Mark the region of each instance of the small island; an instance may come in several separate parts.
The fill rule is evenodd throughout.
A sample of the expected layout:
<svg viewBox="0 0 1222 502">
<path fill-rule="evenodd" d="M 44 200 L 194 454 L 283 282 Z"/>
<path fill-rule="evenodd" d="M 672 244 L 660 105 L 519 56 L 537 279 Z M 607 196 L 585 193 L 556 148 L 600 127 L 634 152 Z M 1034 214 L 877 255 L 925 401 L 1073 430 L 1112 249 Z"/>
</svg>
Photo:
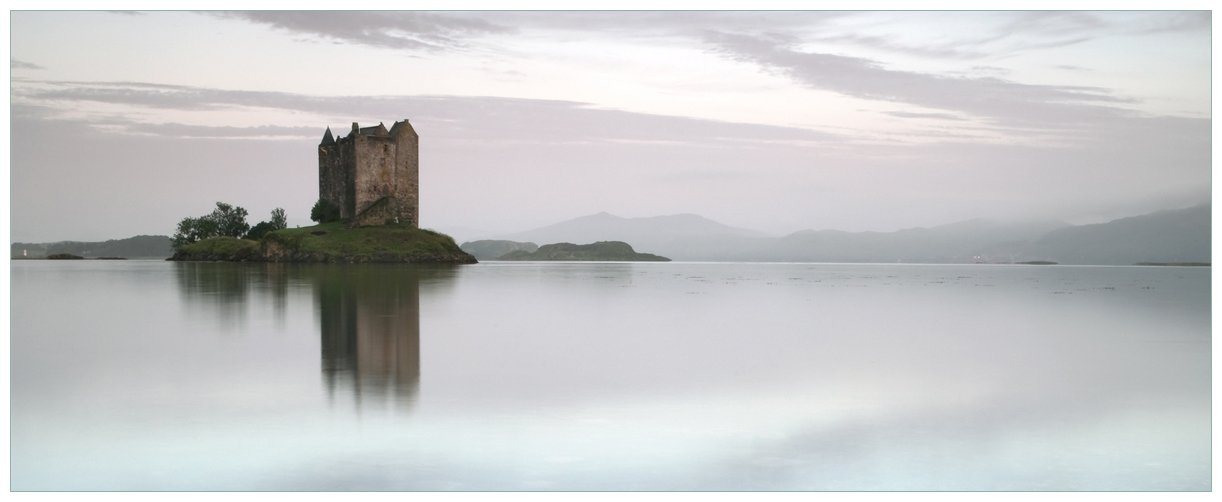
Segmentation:
<svg viewBox="0 0 1222 502">
<path fill-rule="evenodd" d="M 477 263 L 476 258 L 461 249 L 450 236 L 419 227 L 419 136 L 407 120 L 395 122 L 388 130 L 383 124 L 363 128 L 354 122 L 349 135 L 335 138 L 328 126 L 318 147 L 319 198 L 309 217 L 319 225 L 289 229 L 283 208 L 274 209 L 270 220 L 249 227 L 245 209 L 220 202 L 211 214 L 182 220 L 173 239 L 174 253 L 168 260 L 177 261 L 299 262 L 308 263 L 403 263 L 464 264 Z"/>
<path fill-rule="evenodd" d="M 213 237 L 179 247 L 169 261 L 293 262 L 304 263 L 414 263 L 467 264 L 476 263 L 476 259 L 461 250 L 450 236 L 425 229 L 418 229 L 404 225 L 387 225 L 363 227 L 349 227 L 337 221 L 314 226 L 279 230 L 268 233 L 259 240 L 229 237 Z"/>
<path fill-rule="evenodd" d="M 661 262 L 672 261 L 668 258 L 646 253 L 637 253 L 629 244 L 619 241 L 603 241 L 590 244 L 581 245 L 569 243 L 559 243 L 540 246 L 536 251 L 530 252 L 523 250 L 513 251 L 497 258 L 498 260 L 515 261 L 640 261 Z"/>
</svg>

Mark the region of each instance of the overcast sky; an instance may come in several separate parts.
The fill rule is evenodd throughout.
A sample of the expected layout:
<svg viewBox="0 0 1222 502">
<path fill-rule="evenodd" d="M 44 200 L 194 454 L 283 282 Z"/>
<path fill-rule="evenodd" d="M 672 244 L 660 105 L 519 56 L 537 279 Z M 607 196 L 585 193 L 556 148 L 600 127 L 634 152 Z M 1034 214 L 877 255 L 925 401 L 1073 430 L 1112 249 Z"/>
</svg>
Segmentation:
<svg viewBox="0 0 1222 502">
<path fill-rule="evenodd" d="M 1210 14 L 1206 12 L 252 12 L 13 12 L 10 17 L 11 237 L 14 241 L 97 240 L 143 234 L 171 234 L 180 218 L 207 213 L 218 199 L 248 208 L 253 225 L 277 206 L 288 210 L 290 224 L 308 225 L 308 210 L 318 197 L 316 147 L 326 127 L 345 134 L 353 121 L 367 125 L 409 118 L 421 137 L 421 225 L 469 238 L 515 232 L 601 211 L 627 217 L 695 213 L 732 225 L 781 234 L 803 229 L 890 230 L 972 219 L 1055 218 L 1078 224 L 1205 202 L 1210 198 Z"/>
</svg>

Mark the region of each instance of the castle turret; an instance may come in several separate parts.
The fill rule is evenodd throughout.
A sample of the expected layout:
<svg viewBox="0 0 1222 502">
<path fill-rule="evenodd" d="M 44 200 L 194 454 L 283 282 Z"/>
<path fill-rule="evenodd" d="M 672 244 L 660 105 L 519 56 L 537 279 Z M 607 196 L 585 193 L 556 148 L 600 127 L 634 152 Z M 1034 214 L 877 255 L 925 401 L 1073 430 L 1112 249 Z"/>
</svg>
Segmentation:
<svg viewBox="0 0 1222 502">
<path fill-rule="evenodd" d="M 334 145 L 335 143 L 332 133 L 329 127 L 328 127 L 325 132 L 322 140 L 319 146 L 327 146 Z"/>
<path fill-rule="evenodd" d="M 389 130 L 389 135 L 393 137 L 397 137 L 401 134 L 408 133 L 413 136 L 416 136 L 417 134 L 412 127 L 408 119 L 403 119 L 405 120 L 395 122 Z"/>
</svg>

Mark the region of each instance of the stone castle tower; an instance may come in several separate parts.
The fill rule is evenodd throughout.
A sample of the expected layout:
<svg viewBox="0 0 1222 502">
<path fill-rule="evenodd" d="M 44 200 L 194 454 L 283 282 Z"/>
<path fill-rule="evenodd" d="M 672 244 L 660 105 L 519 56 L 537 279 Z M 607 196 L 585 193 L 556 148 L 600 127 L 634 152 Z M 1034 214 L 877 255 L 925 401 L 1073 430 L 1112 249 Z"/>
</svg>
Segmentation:
<svg viewBox="0 0 1222 502">
<path fill-rule="evenodd" d="M 334 138 L 328 127 L 319 146 L 319 198 L 333 204 L 340 209 L 340 218 L 352 226 L 379 225 L 393 223 L 408 224 L 418 228 L 418 167 L 419 136 L 406 119 L 396 123 L 388 130 L 382 125 L 362 128 L 354 121 L 349 136 Z"/>
</svg>

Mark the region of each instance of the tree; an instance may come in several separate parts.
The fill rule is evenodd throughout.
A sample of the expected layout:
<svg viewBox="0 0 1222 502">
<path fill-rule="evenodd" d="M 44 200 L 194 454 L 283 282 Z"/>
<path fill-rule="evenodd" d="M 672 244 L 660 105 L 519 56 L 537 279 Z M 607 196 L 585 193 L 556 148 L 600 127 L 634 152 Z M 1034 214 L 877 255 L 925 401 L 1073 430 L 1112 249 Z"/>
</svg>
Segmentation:
<svg viewBox="0 0 1222 502">
<path fill-rule="evenodd" d="M 180 221 L 172 238 L 172 245 L 176 248 L 194 242 L 198 240 L 198 233 L 197 229 L 198 219 L 187 217 Z"/>
<path fill-rule="evenodd" d="M 177 248 L 195 242 L 201 239 L 200 222 L 201 218 L 194 218 L 188 217 L 181 220 L 172 239 L 172 247 Z"/>
<path fill-rule="evenodd" d="M 250 227 L 246 222 L 247 211 L 243 208 L 217 201 L 216 208 L 210 214 L 197 218 L 184 218 L 178 225 L 176 233 L 172 238 L 172 244 L 176 248 L 205 239 L 219 236 L 240 237 L 246 234 Z"/>
<path fill-rule="evenodd" d="M 272 230 L 279 230 L 287 228 L 287 220 L 285 210 L 278 207 L 272 210 L 270 224 L 273 227 Z"/>
<path fill-rule="evenodd" d="M 204 239 L 217 236 L 218 232 L 216 222 L 208 216 L 197 218 L 184 218 L 178 225 L 177 230 L 172 239 L 172 244 L 175 248 Z"/>
<path fill-rule="evenodd" d="M 310 219 L 320 223 L 325 223 L 340 220 L 340 209 L 330 202 L 323 199 L 319 199 L 311 210 Z"/>
<path fill-rule="evenodd" d="M 246 220 L 248 213 L 246 209 L 221 202 L 216 202 L 217 208 L 208 216 L 216 223 L 218 235 L 239 238 L 246 234 L 250 227 Z"/>
</svg>

